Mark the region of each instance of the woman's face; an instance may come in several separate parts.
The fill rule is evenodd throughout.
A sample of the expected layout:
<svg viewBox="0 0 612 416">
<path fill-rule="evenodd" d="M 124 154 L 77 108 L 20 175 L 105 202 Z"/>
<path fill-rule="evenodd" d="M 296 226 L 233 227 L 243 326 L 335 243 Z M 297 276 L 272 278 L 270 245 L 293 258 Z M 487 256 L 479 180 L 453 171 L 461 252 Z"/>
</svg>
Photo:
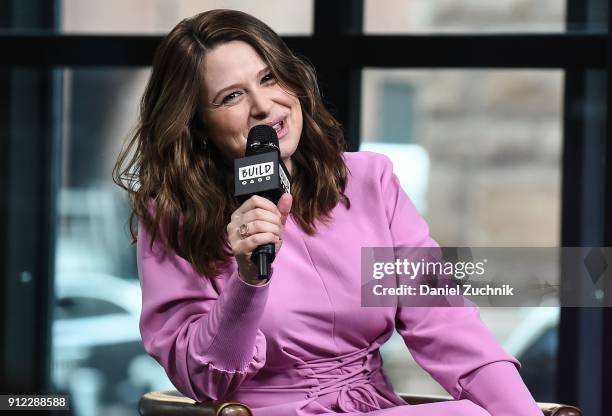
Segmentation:
<svg viewBox="0 0 612 416">
<path fill-rule="evenodd" d="M 296 96 L 282 89 L 270 71 L 267 65 L 250 45 L 241 41 L 233 41 L 219 45 L 206 53 L 203 61 L 204 95 L 205 99 L 203 119 L 206 124 L 208 136 L 228 159 L 244 157 L 249 129 L 256 125 L 268 124 L 277 131 L 282 159 L 291 173 L 292 167 L 290 158 L 298 146 L 302 129 L 302 115 L 300 103 Z"/>
</svg>

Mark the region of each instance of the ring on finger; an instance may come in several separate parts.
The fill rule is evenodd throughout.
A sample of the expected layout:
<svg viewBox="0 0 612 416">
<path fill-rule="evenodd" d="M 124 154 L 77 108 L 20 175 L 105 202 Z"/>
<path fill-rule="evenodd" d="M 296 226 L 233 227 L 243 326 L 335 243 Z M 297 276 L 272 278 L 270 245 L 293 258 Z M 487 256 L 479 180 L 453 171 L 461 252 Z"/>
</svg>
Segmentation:
<svg viewBox="0 0 612 416">
<path fill-rule="evenodd" d="M 242 239 L 244 239 L 250 236 L 248 225 L 243 223 L 244 224 L 241 224 L 238 230 L 239 233 Z"/>
</svg>

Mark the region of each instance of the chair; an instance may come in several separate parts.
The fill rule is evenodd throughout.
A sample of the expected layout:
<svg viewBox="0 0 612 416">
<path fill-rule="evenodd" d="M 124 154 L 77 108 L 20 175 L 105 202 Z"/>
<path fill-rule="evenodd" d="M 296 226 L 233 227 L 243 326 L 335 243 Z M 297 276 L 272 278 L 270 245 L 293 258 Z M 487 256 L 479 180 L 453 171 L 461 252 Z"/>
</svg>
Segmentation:
<svg viewBox="0 0 612 416">
<path fill-rule="evenodd" d="M 235 402 L 218 402 L 214 401 L 201 403 L 197 403 L 193 400 L 183 396 L 178 391 L 170 391 L 168 392 L 150 392 L 145 394 L 141 399 L 139 405 L 139 411 L 141 416 L 163 416 L 167 415 L 186 416 L 253 416 L 250 410 L 246 405 Z M 538 403 L 539 406 L 544 416 L 583 416 L 582 411 L 573 406 L 554 403 Z M 453 399 L 449 397 L 441 396 L 403 394 L 399 393 L 400 397 L 410 404 L 420 404 L 431 403 Z"/>
</svg>

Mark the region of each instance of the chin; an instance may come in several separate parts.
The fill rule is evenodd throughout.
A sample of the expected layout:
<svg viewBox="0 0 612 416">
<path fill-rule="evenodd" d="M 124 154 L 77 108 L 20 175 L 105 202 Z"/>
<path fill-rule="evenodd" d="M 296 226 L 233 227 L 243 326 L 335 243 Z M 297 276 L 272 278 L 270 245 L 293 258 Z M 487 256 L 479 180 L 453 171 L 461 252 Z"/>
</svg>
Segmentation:
<svg viewBox="0 0 612 416">
<path fill-rule="evenodd" d="M 295 151 L 296 151 L 297 147 L 297 143 L 291 138 L 287 137 L 281 141 L 280 140 L 279 145 L 281 156 L 284 159 L 292 156 Z"/>
</svg>

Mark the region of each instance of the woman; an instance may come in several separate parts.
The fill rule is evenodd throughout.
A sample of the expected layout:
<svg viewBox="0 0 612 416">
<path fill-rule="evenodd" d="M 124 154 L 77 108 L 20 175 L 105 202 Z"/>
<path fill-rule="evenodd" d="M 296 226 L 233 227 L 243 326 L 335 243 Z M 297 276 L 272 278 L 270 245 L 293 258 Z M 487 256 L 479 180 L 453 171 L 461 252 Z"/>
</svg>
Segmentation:
<svg viewBox="0 0 612 416">
<path fill-rule="evenodd" d="M 117 184 L 126 178 L 135 216 L 139 221 L 137 238 L 138 267 L 144 297 L 140 329 L 146 351 L 157 359 L 179 391 L 198 401 L 214 399 L 242 401 L 258 415 L 307 415 L 335 413 L 383 415 L 541 415 L 518 373 L 519 362 L 505 352 L 480 320 L 477 308 L 360 307 L 360 247 L 385 246 L 435 246 L 426 224 L 400 186 L 387 157 L 370 152 L 345 153 L 341 128 L 323 106 L 312 69 L 289 51 L 278 35 L 257 19 L 236 11 L 212 10 L 181 21 L 161 43 L 154 60 L 152 73 L 141 103 L 140 121 L 131 141 L 119 159 L 114 174 Z M 244 155 L 247 133 L 256 124 L 269 124 L 278 131 L 281 155 L 292 176 L 292 191 L 276 204 L 255 196 L 239 206 L 233 196 L 232 160 Z M 425 405 L 407 405 L 394 392 L 382 370 L 379 349 L 397 328 L 417 362 L 457 400 Z M 255 246 L 274 242 L 277 254 L 269 281 L 258 281 L 249 257 Z"/>
</svg>

